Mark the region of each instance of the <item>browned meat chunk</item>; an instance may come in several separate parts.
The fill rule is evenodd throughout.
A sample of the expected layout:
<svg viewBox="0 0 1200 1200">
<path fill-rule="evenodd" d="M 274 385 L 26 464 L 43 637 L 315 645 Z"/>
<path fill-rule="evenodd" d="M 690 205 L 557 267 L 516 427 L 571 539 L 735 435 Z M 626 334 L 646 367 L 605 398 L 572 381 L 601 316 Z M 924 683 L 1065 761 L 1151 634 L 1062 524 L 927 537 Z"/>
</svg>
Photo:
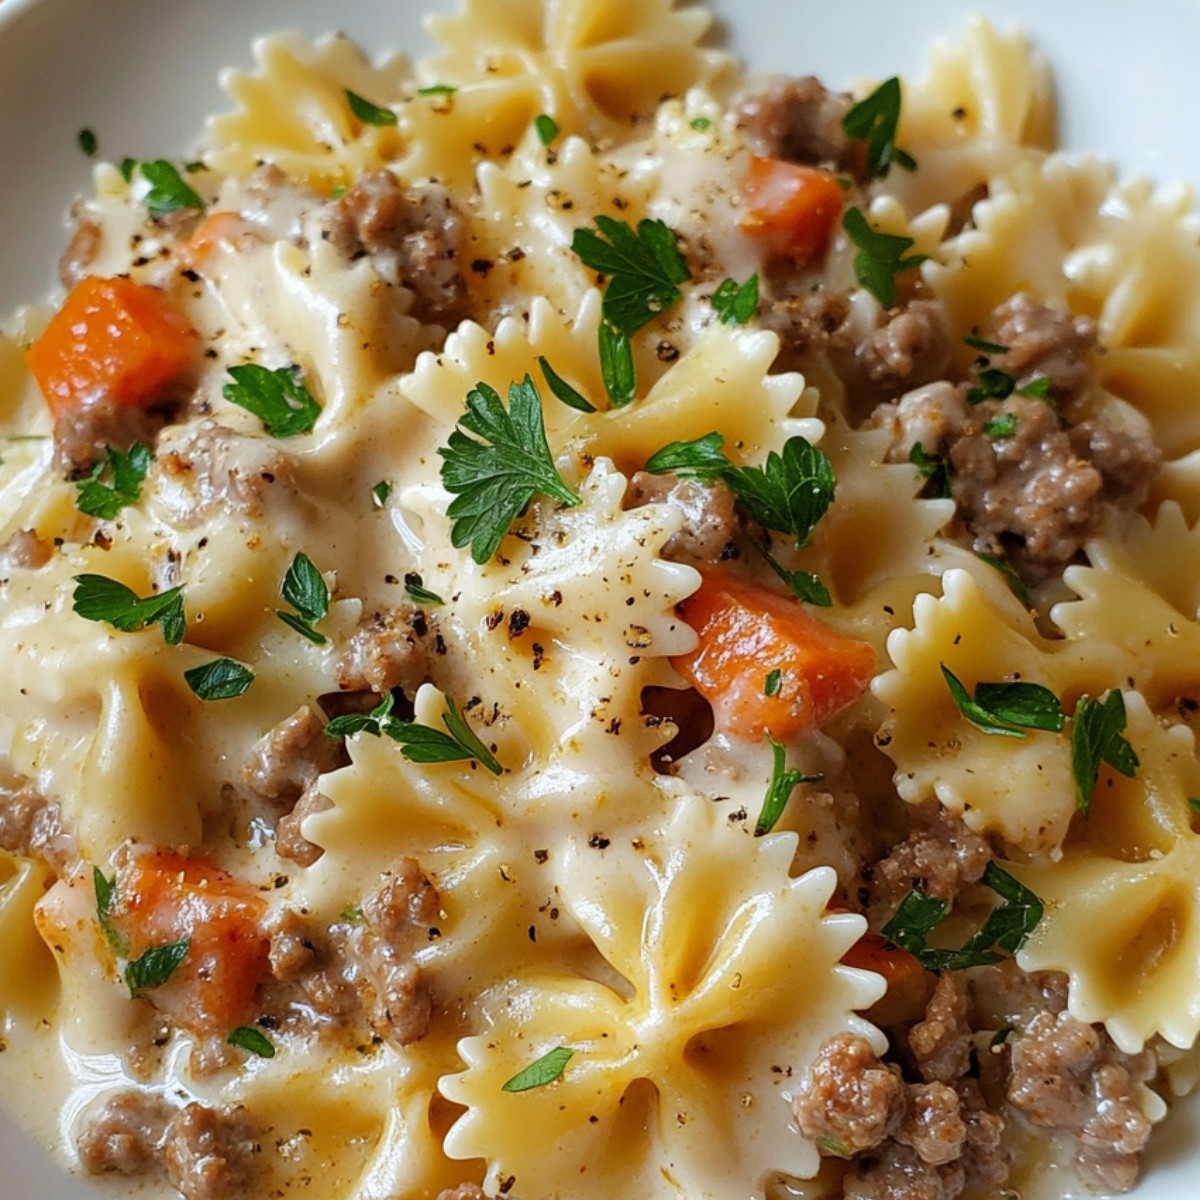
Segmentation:
<svg viewBox="0 0 1200 1200">
<path fill-rule="evenodd" d="M 313 787 L 301 794 L 291 812 L 281 816 L 276 825 L 275 838 L 276 853 L 281 857 L 295 862 L 301 866 L 310 866 L 322 856 L 324 850 L 303 836 L 302 824 L 309 815 L 333 808 L 333 801 Z"/>
<path fill-rule="evenodd" d="M 193 1102 L 178 1112 L 167 1129 L 163 1152 L 163 1159 L 169 1181 L 188 1200 L 233 1200 L 250 1194 L 255 1174 L 255 1157 L 259 1149 L 242 1107 L 215 1109 Z"/>
<path fill-rule="evenodd" d="M 269 440 L 240 434 L 215 422 L 206 421 L 197 426 L 172 430 L 162 438 L 150 477 L 159 500 L 169 510 L 174 521 L 186 527 L 196 526 L 217 515 L 236 514 L 252 522 L 263 516 L 270 493 L 283 488 L 295 493 L 287 460 Z"/>
<path fill-rule="evenodd" d="M 843 1184 L 845 1200 L 955 1200 L 962 1193 L 966 1182 L 964 1169 L 958 1162 L 937 1166 L 924 1162 L 914 1149 L 893 1143 L 880 1159 L 868 1165 L 856 1166 L 846 1177 Z"/>
<path fill-rule="evenodd" d="M 315 785 L 318 777 L 341 764 L 343 751 L 339 743 L 325 735 L 323 720 L 311 706 L 304 705 L 257 741 L 251 751 L 250 761 L 243 768 L 243 778 L 251 790 L 262 798 L 278 802 L 281 807 L 292 808 L 306 790 Z"/>
<path fill-rule="evenodd" d="M 877 906 L 889 914 L 915 886 L 920 885 L 929 895 L 952 902 L 964 885 L 979 881 L 993 855 L 986 841 L 967 827 L 963 822 L 939 808 L 928 815 L 922 826 L 914 830 L 883 859 L 869 870 Z"/>
<path fill-rule="evenodd" d="M 65 828 L 59 803 L 48 801 L 29 784 L 14 789 L 0 786 L 0 848 L 19 856 L 40 858 L 51 866 L 59 876 L 65 876 L 79 855 L 73 835 Z"/>
<path fill-rule="evenodd" d="M 53 434 L 59 461 L 70 471 L 81 471 L 104 457 L 107 446 L 127 452 L 135 443 L 152 444 L 159 431 L 178 407 L 182 395 L 173 393 L 163 395 L 161 401 L 148 408 L 110 403 L 101 398 L 96 402 L 60 410 L 55 418 Z"/>
<path fill-rule="evenodd" d="M 1077 1138 L 1076 1162 L 1084 1176 L 1114 1191 L 1127 1191 L 1136 1181 L 1140 1157 L 1152 1129 L 1137 1100 L 1136 1087 L 1155 1073 L 1152 1054 L 1125 1055 L 1118 1051 L 1103 1032 L 1064 1013 L 1056 1017 L 1044 1012 L 1035 1017 L 1026 1030 L 1012 1039 L 1012 1073 L 1008 1087 L 1008 1100 L 1037 1126 L 1070 1130 Z"/>
<path fill-rule="evenodd" d="M 428 619 L 422 609 L 408 604 L 398 609 L 378 611 L 364 617 L 339 654 L 336 665 L 338 685 L 345 692 L 371 691 L 383 695 L 400 686 L 410 697 L 428 677 L 430 656 Z"/>
<path fill-rule="evenodd" d="M 842 120 L 854 102 L 850 95 L 831 92 L 816 78 L 777 76 L 771 79 L 763 91 L 742 98 L 737 107 L 738 122 L 755 154 L 764 158 L 780 158 L 799 164 L 821 165 L 859 174 L 865 165 L 862 143 L 850 140 L 842 128 Z"/>
<path fill-rule="evenodd" d="M 364 175 L 343 195 L 313 211 L 304 219 L 308 240 L 325 239 L 351 260 L 368 256 L 383 278 L 394 284 L 402 284 L 414 293 L 413 316 L 423 321 L 450 325 L 462 317 L 466 288 L 459 261 L 464 237 L 464 220 L 446 191 L 436 183 L 406 189 L 390 171 L 380 170 Z"/>
<path fill-rule="evenodd" d="M 683 526 L 664 544 L 662 556 L 671 560 L 696 565 L 709 565 L 738 556 L 738 550 L 734 540 L 737 524 L 733 492 L 721 485 L 710 487 L 690 479 L 680 479 L 672 474 L 658 475 L 640 471 L 631 478 L 625 506 L 631 508 L 653 503 L 663 503 L 682 510 Z"/>
<path fill-rule="evenodd" d="M 915 1150 L 922 1162 L 936 1166 L 952 1163 L 960 1158 L 965 1144 L 967 1131 L 960 1110 L 959 1097 L 955 1091 L 944 1084 L 936 1082 L 912 1086 L 907 1089 L 907 1106 L 902 1120 L 895 1134 L 897 1141 Z"/>
<path fill-rule="evenodd" d="M 50 544 L 42 540 L 34 530 L 15 530 L 0 547 L 0 571 L 10 571 L 16 569 L 37 569 L 46 564 L 52 556 L 53 548 Z"/>
<path fill-rule="evenodd" d="M 940 976 L 923 1018 L 909 1032 L 909 1045 L 922 1078 L 932 1082 L 950 1083 L 967 1074 L 973 1042 L 969 1000 L 960 976 L 950 971 Z"/>
<path fill-rule="evenodd" d="M 82 205 L 78 201 L 71 212 L 77 223 L 71 238 L 58 263 L 59 278 L 64 288 L 69 291 L 91 273 L 91 268 L 99 252 L 102 242 L 102 230 L 100 224 L 83 216 Z"/>
<path fill-rule="evenodd" d="M 115 1173 L 127 1176 L 137 1176 L 157 1171 L 162 1142 L 172 1111 L 159 1096 L 130 1091 L 119 1095 L 107 1102 L 98 1115 L 90 1121 L 76 1141 L 76 1149 L 83 1169 L 89 1174 Z"/>
<path fill-rule="evenodd" d="M 1050 395 L 1057 401 L 1065 400 L 1080 390 L 1087 381 L 1090 369 L 1086 356 L 1096 348 L 1097 324 L 1089 317 L 1077 316 L 1048 307 L 1023 292 L 1016 294 L 995 309 L 992 314 L 997 343 L 1006 347 L 1006 353 L 991 356 L 991 363 L 1013 377 L 1021 387 L 1042 376 L 1049 381 Z"/>
<path fill-rule="evenodd" d="M 423 1037 L 427 1031 L 433 1003 L 419 967 L 411 959 L 417 945 L 427 944 L 430 929 L 436 928 L 439 917 L 438 893 L 413 858 L 399 858 L 381 887 L 361 903 L 362 920 L 340 930 L 341 946 L 347 962 L 346 977 L 357 989 L 372 1027 L 397 1045 L 406 1045 Z"/>
<path fill-rule="evenodd" d="M 905 1089 L 898 1067 L 882 1064 L 867 1041 L 858 1035 L 840 1034 L 823 1043 L 793 1103 L 793 1108 L 802 1132 L 830 1153 L 840 1157 L 849 1157 L 877 1147 L 896 1130 L 905 1113 Z"/>
</svg>

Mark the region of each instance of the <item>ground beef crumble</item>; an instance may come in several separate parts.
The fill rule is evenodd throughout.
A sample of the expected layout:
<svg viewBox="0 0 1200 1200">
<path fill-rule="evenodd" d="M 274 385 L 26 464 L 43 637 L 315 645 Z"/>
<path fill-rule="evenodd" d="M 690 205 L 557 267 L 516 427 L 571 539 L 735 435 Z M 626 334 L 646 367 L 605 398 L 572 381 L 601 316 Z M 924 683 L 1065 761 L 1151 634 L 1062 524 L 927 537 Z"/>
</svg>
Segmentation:
<svg viewBox="0 0 1200 1200">
<path fill-rule="evenodd" d="M 806 165 L 822 165 L 861 177 L 865 167 L 864 143 L 848 138 L 841 124 L 854 100 L 849 94 L 831 92 L 814 76 L 800 77 L 775 76 L 769 81 L 763 90 L 740 98 L 736 109 L 739 126 L 755 154 L 762 158 L 775 158 Z"/>
</svg>

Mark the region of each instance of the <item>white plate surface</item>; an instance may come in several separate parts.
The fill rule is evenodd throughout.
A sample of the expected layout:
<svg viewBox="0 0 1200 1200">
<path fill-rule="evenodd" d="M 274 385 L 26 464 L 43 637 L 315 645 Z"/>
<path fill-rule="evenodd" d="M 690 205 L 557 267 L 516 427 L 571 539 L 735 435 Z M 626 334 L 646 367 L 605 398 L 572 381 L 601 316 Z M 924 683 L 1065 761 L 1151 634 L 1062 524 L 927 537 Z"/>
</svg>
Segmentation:
<svg viewBox="0 0 1200 1200">
<path fill-rule="evenodd" d="M 0 313 L 49 293 L 66 235 L 65 215 L 73 196 L 88 189 L 90 165 L 75 145 L 81 127 L 95 129 L 104 158 L 181 156 L 191 147 L 206 114 L 227 107 L 215 79 L 224 65 L 250 66 L 250 42 L 260 34 L 291 27 L 311 35 L 341 29 L 375 54 L 398 46 L 415 55 L 430 48 L 420 24 L 421 13 L 454 7 L 451 0 L 126 0 L 0 0 Z M 792 73 L 816 73 L 833 86 L 855 78 L 920 73 L 930 41 L 957 37 L 968 15 L 980 12 L 1001 27 L 1022 26 L 1052 62 L 1058 93 L 1061 141 L 1067 149 L 1100 151 L 1124 169 L 1164 183 L 1181 180 L 1200 186 L 1200 140 L 1195 133 L 1200 91 L 1194 53 L 1200 45 L 1200 0 L 890 0 L 713 0 L 723 38 L 749 63 Z M 1158 1142 L 1132 1200 L 1196 1200 L 1200 1195 L 1200 1102 L 1178 1111 Z M 0 1113 L 0 1200 L 89 1200 L 99 1193 L 67 1178 Z M 3 1103 L 20 1113 L 20 1095 L 3 1096 Z"/>
</svg>

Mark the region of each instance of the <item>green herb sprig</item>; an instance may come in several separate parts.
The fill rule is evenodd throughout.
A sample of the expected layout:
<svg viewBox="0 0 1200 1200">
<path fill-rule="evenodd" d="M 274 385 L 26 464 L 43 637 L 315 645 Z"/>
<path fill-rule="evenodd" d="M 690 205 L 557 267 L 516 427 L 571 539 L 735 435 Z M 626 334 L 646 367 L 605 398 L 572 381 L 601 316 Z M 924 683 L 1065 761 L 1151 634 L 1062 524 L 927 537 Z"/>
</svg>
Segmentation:
<svg viewBox="0 0 1200 1200">
<path fill-rule="evenodd" d="M 907 254 L 916 242 L 912 238 L 878 232 L 872 228 L 865 214 L 858 207 L 850 207 L 843 216 L 843 227 L 853 243 L 859 250 L 852 263 L 857 282 L 875 297 L 885 309 L 895 306 L 897 295 L 895 276 L 918 266 L 929 257 L 923 254 Z"/>
<path fill-rule="evenodd" d="M 544 495 L 570 508 L 580 504 L 580 499 L 564 482 L 556 469 L 545 435 L 541 398 L 532 377 L 527 374 L 522 382 L 510 385 L 508 410 L 495 390 L 481 381 L 467 396 L 467 411 L 438 454 L 444 459 L 440 472 L 445 488 L 455 496 L 447 511 L 452 520 L 451 539 L 454 547 L 470 546 L 473 559 L 481 565 L 492 558 L 509 529 L 536 495 Z"/>
<path fill-rule="evenodd" d="M 1072 722 L 1072 766 L 1076 787 L 1077 808 L 1088 817 L 1101 766 L 1104 762 L 1126 778 L 1134 777 L 1140 764 L 1137 754 L 1123 735 L 1126 727 L 1126 711 L 1121 690 L 1114 688 L 1103 701 L 1093 700 L 1085 696 L 1079 700 Z"/>
<path fill-rule="evenodd" d="M 950 498 L 952 494 L 951 485 L 952 467 L 950 462 L 945 456 L 926 453 L 919 441 L 911 447 L 907 460 L 916 467 L 924 482 L 919 498 L 926 499 L 941 499 Z"/>
<path fill-rule="evenodd" d="M 255 677 L 252 669 L 230 658 L 223 657 L 184 672 L 184 679 L 194 694 L 203 701 L 214 701 L 240 697 L 249 689 Z"/>
<path fill-rule="evenodd" d="M 239 1048 L 264 1059 L 272 1059 L 276 1053 L 276 1049 L 273 1043 L 259 1030 L 251 1026 L 242 1026 L 233 1030 L 226 1039 L 227 1044 Z"/>
<path fill-rule="evenodd" d="M 233 382 L 224 386 L 222 392 L 224 398 L 250 412 L 261 420 L 268 434 L 282 438 L 311 433 L 321 410 L 320 405 L 308 390 L 297 368 L 280 368 L 271 370 L 254 362 L 228 368 Z"/>
<path fill-rule="evenodd" d="M 296 553 L 281 586 L 281 597 L 296 611 L 276 610 L 276 616 L 290 627 L 316 645 L 324 645 L 328 639 L 313 627 L 328 615 L 330 595 L 323 577 L 310 558 L 302 552 Z"/>
<path fill-rule="evenodd" d="M 773 750 L 773 769 L 761 811 L 755 826 L 754 835 L 759 838 L 772 831 L 780 819 L 795 788 L 805 783 L 820 782 L 823 778 L 822 774 L 808 775 L 796 769 L 786 767 L 786 748 L 768 733 L 768 738 Z"/>
<path fill-rule="evenodd" d="M 205 201 L 182 177 L 178 169 L 169 161 L 161 159 L 141 162 L 138 167 L 142 176 L 152 186 L 143 201 L 153 216 L 161 216 L 183 209 L 203 210 L 206 206 Z"/>
<path fill-rule="evenodd" d="M 1066 717 L 1060 701 L 1048 688 L 1038 684 L 1018 681 L 1014 682 L 977 683 L 973 698 L 961 682 L 943 663 L 941 671 L 952 697 L 960 711 L 971 723 L 985 733 L 1022 739 L 1028 736 L 1025 730 L 1032 729 L 1058 733 L 1065 727 Z"/>
<path fill-rule="evenodd" d="M 153 453 L 147 445 L 137 443 L 127 453 L 109 446 L 105 448 L 105 457 L 95 463 L 87 477 L 77 482 L 76 507 L 85 514 L 106 520 L 114 520 L 123 508 L 137 503 L 140 498 L 141 488 L 154 457 Z"/>
<path fill-rule="evenodd" d="M 366 124 L 378 127 L 395 126 L 398 122 L 397 112 L 389 108 L 379 106 L 346 87 L 344 93 L 350 108 L 356 118 Z"/>
<path fill-rule="evenodd" d="M 575 1053 L 573 1049 L 563 1046 L 552 1050 L 516 1074 L 502 1085 L 503 1092 L 518 1093 L 542 1087 L 557 1081 L 563 1074 L 568 1063 Z"/>
<path fill-rule="evenodd" d="M 754 318 L 758 311 L 759 301 L 759 276 L 756 272 L 740 285 L 730 278 L 725 279 L 714 292 L 711 301 L 714 310 L 717 314 L 721 323 L 727 325 L 744 325 Z"/>
<path fill-rule="evenodd" d="M 892 77 L 880 84 L 870 95 L 853 105 L 843 117 L 842 128 L 849 138 L 867 142 L 867 171 L 870 178 L 884 178 L 894 163 L 907 171 L 914 171 L 918 165 L 911 155 L 897 147 L 896 140 L 902 104 L 901 82 L 898 77 Z"/>
<path fill-rule="evenodd" d="M 72 610 L 85 619 L 109 624 L 124 632 L 137 632 L 151 625 L 158 625 L 167 644 L 176 645 L 184 639 L 186 628 L 182 586 L 141 598 L 131 589 L 120 582 L 98 574 L 81 574 L 74 577 L 76 585 L 73 595 Z"/>
</svg>

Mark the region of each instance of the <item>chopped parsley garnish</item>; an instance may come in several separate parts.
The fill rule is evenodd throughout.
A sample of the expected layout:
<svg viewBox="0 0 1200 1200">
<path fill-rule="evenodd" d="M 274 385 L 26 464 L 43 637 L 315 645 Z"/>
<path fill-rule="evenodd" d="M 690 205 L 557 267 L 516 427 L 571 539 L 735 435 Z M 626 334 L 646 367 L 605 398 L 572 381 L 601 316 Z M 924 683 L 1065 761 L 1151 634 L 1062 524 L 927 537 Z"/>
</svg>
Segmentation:
<svg viewBox="0 0 1200 1200">
<path fill-rule="evenodd" d="M 713 294 L 711 302 L 722 324 L 731 324 L 744 325 L 757 314 L 759 301 L 759 276 L 756 272 L 740 285 L 730 278 L 725 279 Z"/>
<path fill-rule="evenodd" d="M 124 957 L 129 953 L 127 940 L 116 927 L 111 915 L 116 896 L 115 879 L 109 880 L 98 867 L 93 867 L 93 881 L 96 900 L 97 920 L 108 944 L 117 956 Z"/>
<path fill-rule="evenodd" d="M 141 487 L 154 456 L 148 446 L 137 443 L 126 453 L 109 446 L 105 448 L 105 458 L 96 463 L 87 477 L 77 482 L 76 506 L 82 513 L 107 520 L 115 519 L 124 507 L 137 503 L 140 497 Z"/>
<path fill-rule="evenodd" d="M 297 552 L 281 586 L 281 596 L 295 611 L 276 610 L 276 616 L 316 645 L 326 644 L 326 637 L 314 629 L 315 624 L 327 616 L 330 598 L 328 588 L 321 573 L 304 552 Z"/>
<path fill-rule="evenodd" d="M 387 480 L 381 480 L 373 486 L 371 490 L 373 502 L 377 508 L 385 508 L 393 490 L 393 486 L 391 482 Z"/>
<path fill-rule="evenodd" d="M 493 753 L 486 747 L 450 698 L 446 697 L 447 709 L 441 716 L 447 732 L 413 722 L 402 720 L 391 715 L 396 698 L 390 691 L 375 708 L 366 713 L 350 714 L 335 718 L 326 724 L 325 731 L 328 736 L 335 738 L 361 733 L 388 737 L 400 744 L 403 755 L 412 762 L 429 763 L 475 760 L 494 774 L 500 775 L 504 769 Z"/>
<path fill-rule="evenodd" d="M 205 702 L 239 697 L 244 694 L 255 680 L 254 672 L 248 667 L 229 658 L 223 657 L 184 672 L 184 678 L 192 692 Z"/>
<path fill-rule="evenodd" d="M 425 607 L 432 607 L 444 605 L 445 601 L 441 596 L 425 587 L 420 573 L 411 572 L 405 574 L 404 581 L 405 593 L 414 604 Z"/>
<path fill-rule="evenodd" d="M 602 214 L 595 217 L 596 231 L 590 228 L 576 229 L 571 248 L 586 266 L 609 277 L 604 294 L 602 309 L 603 316 L 616 332 L 629 336 L 675 304 L 682 297 L 677 285 L 690 279 L 688 267 L 671 230 L 660 220 L 642 219 L 635 231 L 625 222 Z"/>
<path fill-rule="evenodd" d="M 958 678 L 942 664 L 941 670 L 954 701 L 966 719 L 985 733 L 1016 738 L 1027 738 L 1026 728 L 1058 733 L 1065 727 L 1066 719 L 1061 703 L 1051 691 L 1042 685 L 1024 682 L 977 683 L 973 698 Z"/>
<path fill-rule="evenodd" d="M 243 1049 L 261 1058 L 269 1059 L 275 1057 L 276 1049 L 272 1042 L 259 1030 L 250 1026 L 242 1026 L 233 1030 L 226 1039 L 227 1044 Z"/>
<path fill-rule="evenodd" d="M 782 682 L 782 670 L 779 668 L 775 668 L 767 674 L 764 684 L 764 695 L 772 697 L 778 694 L 780 690 Z"/>
<path fill-rule="evenodd" d="M 989 862 L 981 881 L 1001 897 L 1001 903 L 992 909 L 981 928 L 959 949 L 926 948 L 926 939 L 946 915 L 949 906 L 946 901 L 928 895 L 917 886 L 904 898 L 892 919 L 881 928 L 882 935 L 913 955 L 928 971 L 957 970 L 994 964 L 1019 950 L 1039 923 L 1044 913 L 1044 904 L 1037 896 L 994 862 Z"/>
<path fill-rule="evenodd" d="M 508 410 L 495 390 L 481 381 L 466 397 L 467 411 L 438 454 L 444 459 L 440 475 L 447 490 L 456 496 L 447 509 L 452 520 L 451 539 L 454 547 L 470 546 L 473 559 L 480 564 L 487 562 L 495 553 L 508 530 L 536 495 L 542 494 L 572 508 L 581 502 L 558 474 L 545 436 L 541 398 L 532 377 L 527 374 L 523 382 L 510 384 Z M 464 429 L 484 440 L 468 437 Z"/>
<path fill-rule="evenodd" d="M 602 377 L 610 403 L 613 408 L 623 407 L 632 402 L 636 395 L 636 370 L 631 343 L 628 335 L 618 332 L 606 321 L 602 321 L 599 328 L 599 358 Z"/>
<path fill-rule="evenodd" d="M 270 436 L 283 438 L 310 433 L 322 409 L 305 385 L 298 368 L 280 368 L 271 370 L 253 362 L 227 368 L 233 382 L 222 388 L 224 398 L 258 416 Z"/>
<path fill-rule="evenodd" d="M 178 169 L 166 159 L 140 162 L 139 170 L 143 177 L 152 186 L 143 200 L 147 208 L 153 216 L 160 216 L 182 209 L 205 209 L 205 201 L 182 177 Z"/>
<path fill-rule="evenodd" d="M 1140 763 L 1137 754 L 1123 735 L 1126 725 L 1126 712 L 1122 692 L 1114 687 L 1103 702 L 1083 697 L 1079 700 L 1072 722 L 1072 766 L 1076 787 L 1077 806 L 1085 816 L 1089 815 L 1092 797 L 1098 780 L 1101 764 L 1105 763 L 1124 776 L 1132 779 Z"/>
<path fill-rule="evenodd" d="M 361 121 L 366 124 L 379 127 L 396 125 L 398 121 L 397 113 L 390 108 L 378 106 L 348 88 L 344 88 L 345 96 L 354 115 Z"/>
<path fill-rule="evenodd" d="M 712 124 L 711 119 L 705 116 L 699 116 L 691 120 L 690 125 L 692 129 L 702 132 L 708 130 Z"/>
<path fill-rule="evenodd" d="M 986 355 L 1005 354 L 1011 349 L 1005 345 L 989 341 L 974 335 L 968 335 L 963 338 L 963 342 L 969 347 L 977 350 Z"/>
<path fill-rule="evenodd" d="M 974 368 L 977 382 L 968 392 L 967 401 L 973 405 L 989 399 L 1003 400 L 1014 394 L 1050 402 L 1048 377 L 1038 376 L 1018 388 L 1016 378 L 1004 370 L 990 365 L 989 356 L 1009 353 L 1009 347 L 972 336 L 968 336 L 963 339 L 968 346 L 981 352 L 981 357 L 976 360 Z M 992 433 L 985 429 L 989 436 L 1009 436 L 1012 434 Z M 1016 419 L 1014 414 L 1002 414 L 1011 418 L 1014 430 Z"/>
<path fill-rule="evenodd" d="M 419 88 L 416 94 L 424 96 L 441 96 L 446 97 L 454 95 L 458 89 L 456 86 L 447 84 L 434 84 Z"/>
<path fill-rule="evenodd" d="M 1009 562 L 987 552 L 976 551 L 976 556 L 1002 574 L 1008 582 L 1010 588 L 1027 609 L 1032 608 L 1031 598 L 1027 588 L 1017 572 Z"/>
<path fill-rule="evenodd" d="M 152 947 L 134 960 L 128 962 L 122 975 L 132 997 L 140 996 L 143 992 L 162 986 L 169 980 L 185 959 L 190 945 L 190 938 L 186 937 L 173 943 Z"/>
<path fill-rule="evenodd" d="M 1191 809 L 1196 812 L 1200 812 L 1200 798 L 1193 797 L 1189 797 L 1187 802 Z"/>
<path fill-rule="evenodd" d="M 544 379 L 552 394 L 563 403 L 574 410 L 586 413 L 596 412 L 595 407 L 555 371 L 544 356 L 539 356 L 538 363 Z"/>
<path fill-rule="evenodd" d="M 862 210 L 851 206 L 843 216 L 843 227 L 853 243 L 860 249 L 853 261 L 855 276 L 859 284 L 875 296 L 884 308 L 892 308 L 896 302 L 895 275 L 919 266 L 929 256 L 922 254 L 904 256 L 916 244 L 913 238 L 874 231 Z"/>
<path fill-rule="evenodd" d="M 771 832 L 781 817 L 794 789 L 802 783 L 819 782 L 823 775 L 807 775 L 798 770 L 786 767 L 786 748 L 767 733 L 768 738 L 773 750 L 773 769 L 761 811 L 756 823 L 754 834 L 758 838 Z"/>
<path fill-rule="evenodd" d="M 1014 436 L 1018 423 L 1018 417 L 1016 413 L 1005 412 L 990 420 L 984 425 L 984 432 L 988 437 L 993 439 Z"/>
<path fill-rule="evenodd" d="M 118 169 L 122 177 L 127 184 L 132 182 L 133 173 L 137 166 L 137 159 L 126 156 L 118 165 Z"/>
<path fill-rule="evenodd" d="M 186 631 L 182 587 L 177 587 L 141 598 L 131 589 L 120 582 L 98 574 L 82 574 L 74 577 L 76 586 L 73 596 L 73 610 L 84 619 L 107 623 L 124 632 L 136 632 L 154 624 L 159 624 L 165 643 L 174 645 L 181 642 Z"/>
<path fill-rule="evenodd" d="M 502 1090 L 512 1093 L 518 1093 L 542 1087 L 557 1081 L 562 1075 L 569 1061 L 575 1053 L 573 1049 L 563 1046 L 552 1050 L 516 1074 L 502 1085 Z"/>
<path fill-rule="evenodd" d="M 926 454 L 919 442 L 912 445 L 907 460 L 916 467 L 924 482 L 920 496 L 924 499 L 941 499 L 950 498 L 952 493 L 950 481 L 952 470 L 949 460 L 943 456 Z"/>
<path fill-rule="evenodd" d="M 867 142 L 867 170 L 870 178 L 880 178 L 887 175 L 893 163 L 910 172 L 916 169 L 917 163 L 909 154 L 895 146 L 902 101 L 901 83 L 898 77 L 892 77 L 882 83 L 868 96 L 851 107 L 843 117 L 842 128 L 849 138 Z"/>
<path fill-rule="evenodd" d="M 730 462 L 722 450 L 723 436 L 714 432 L 692 441 L 672 443 L 650 457 L 645 468 L 652 473 L 671 472 L 710 483 L 720 479 L 733 491 L 743 512 L 766 529 L 792 536 L 797 549 L 803 549 L 833 500 L 835 482 L 831 463 L 825 454 L 800 435 L 787 439 L 781 455 L 771 450 L 763 467 L 739 467 Z M 833 602 L 824 584 L 814 573 L 786 571 L 763 546 L 757 546 L 770 566 L 801 600 L 827 607 Z"/>
<path fill-rule="evenodd" d="M 94 157 L 98 150 L 98 140 L 94 131 L 90 128 L 85 127 L 79 130 L 77 137 L 77 143 L 80 150 L 88 157 Z"/>
<path fill-rule="evenodd" d="M 534 125 L 539 140 L 543 146 L 548 146 L 558 137 L 560 130 L 558 124 L 547 114 L 540 114 L 535 118 Z"/>
</svg>

